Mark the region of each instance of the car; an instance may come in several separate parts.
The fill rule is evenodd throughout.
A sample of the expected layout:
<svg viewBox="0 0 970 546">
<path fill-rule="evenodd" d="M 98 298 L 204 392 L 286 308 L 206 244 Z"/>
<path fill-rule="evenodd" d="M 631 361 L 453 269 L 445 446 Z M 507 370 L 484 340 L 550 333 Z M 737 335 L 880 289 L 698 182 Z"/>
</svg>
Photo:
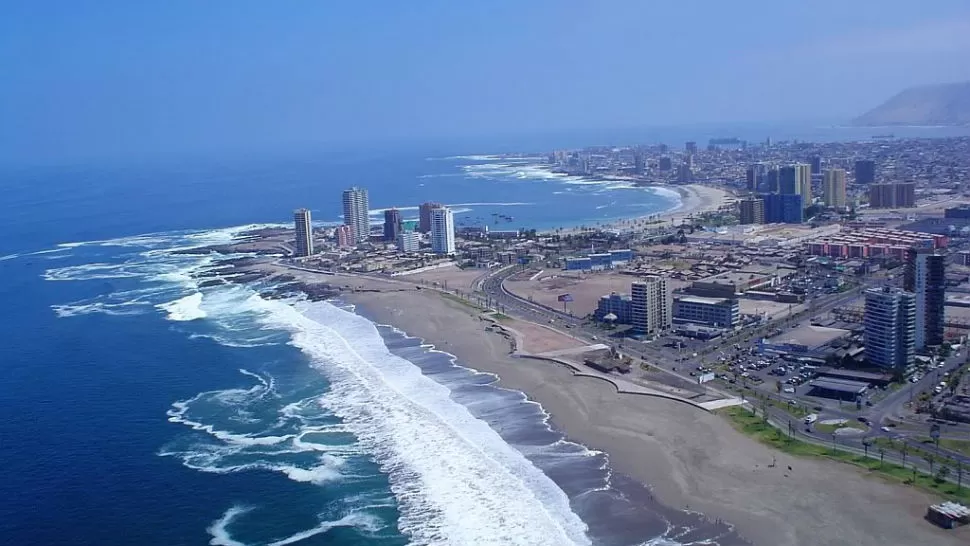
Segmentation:
<svg viewBox="0 0 970 546">
<path fill-rule="evenodd" d="M 858 421 L 863 423 L 865 424 L 869 424 L 869 420 L 867 417 L 861 416 L 857 418 Z"/>
<path fill-rule="evenodd" d="M 887 426 L 883 426 L 880 430 L 887 433 L 892 433 L 893 431 L 893 429 Z"/>
<path fill-rule="evenodd" d="M 790 386 L 783 388 L 783 392 L 791 394 L 791 393 L 795 393 L 795 388 L 791 386 Z"/>
</svg>

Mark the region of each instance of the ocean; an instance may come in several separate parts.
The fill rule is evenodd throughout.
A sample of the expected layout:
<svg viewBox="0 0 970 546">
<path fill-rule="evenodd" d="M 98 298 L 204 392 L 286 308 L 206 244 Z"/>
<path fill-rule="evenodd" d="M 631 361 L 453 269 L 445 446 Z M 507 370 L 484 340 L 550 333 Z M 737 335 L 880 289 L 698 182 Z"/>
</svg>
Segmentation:
<svg viewBox="0 0 970 546">
<path fill-rule="evenodd" d="M 431 157 L 419 155 L 165 165 L 35 168 L 4 171 L 0 253 L 4 310 L 0 476 L 6 493 L 0 501 L 0 533 L 11 544 L 213 544 L 217 545 L 354 544 L 674 544 L 693 530 L 658 511 L 643 511 L 612 491 L 607 456 L 567 441 L 547 423 L 548 416 L 520 393 L 492 387 L 495 377 L 475 372 L 403 332 L 376 325 L 344 303 L 261 299 L 265 285 L 205 287 L 197 275 L 216 265 L 216 257 L 179 253 L 195 247 L 230 242 L 248 229 L 287 221 L 294 207 L 310 206 L 318 223 L 338 222 L 340 190 L 352 184 L 369 188 L 375 221 L 384 207 L 397 206 L 407 212 L 426 199 L 452 204 L 460 221 L 550 229 L 660 212 L 678 205 L 676 192 L 638 188 L 616 181 L 592 181 L 551 175 L 521 162 L 488 157 Z"/>
</svg>

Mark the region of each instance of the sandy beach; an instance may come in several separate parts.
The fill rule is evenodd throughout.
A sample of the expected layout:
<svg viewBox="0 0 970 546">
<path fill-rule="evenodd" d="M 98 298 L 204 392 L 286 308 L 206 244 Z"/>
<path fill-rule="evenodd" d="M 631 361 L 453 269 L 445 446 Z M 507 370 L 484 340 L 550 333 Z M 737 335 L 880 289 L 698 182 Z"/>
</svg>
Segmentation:
<svg viewBox="0 0 970 546">
<path fill-rule="evenodd" d="M 340 297 L 358 305 L 364 314 L 381 323 L 394 325 L 455 355 L 467 366 L 499 375 L 501 385 L 524 392 L 551 413 L 553 423 L 574 440 L 609 454 L 613 469 L 648 485 L 659 501 L 670 507 L 700 511 L 712 520 L 719 518 L 735 525 L 741 536 L 759 546 L 914 545 L 958 546 L 970 543 L 970 529 L 944 531 L 923 520 L 926 508 L 934 499 L 910 488 L 886 483 L 847 465 L 819 460 L 797 459 L 772 450 L 738 433 L 722 418 L 678 402 L 642 396 L 618 395 L 613 387 L 601 381 L 573 376 L 571 371 L 552 363 L 509 356 L 509 340 L 484 329 L 475 309 L 447 299 L 432 290 L 402 290 L 402 284 L 346 278 L 335 284 L 352 284 L 376 291 L 349 293 Z"/>
<path fill-rule="evenodd" d="M 677 209 L 661 215 L 660 219 L 670 222 L 678 223 L 678 220 L 686 219 L 691 214 L 699 214 L 705 212 L 715 211 L 721 206 L 728 203 L 732 198 L 732 194 L 724 189 L 697 184 L 673 187 L 681 195 L 682 205 Z"/>
<path fill-rule="evenodd" d="M 681 186 L 651 186 L 677 192 L 680 196 L 680 205 L 673 209 L 662 213 L 624 219 L 608 223 L 598 224 L 599 228 L 629 229 L 635 226 L 646 226 L 648 222 L 658 224 L 657 220 L 668 224 L 673 223 L 678 225 L 692 215 L 698 215 L 704 212 L 714 211 L 733 200 L 732 194 L 725 189 L 697 184 L 692 184 Z M 581 226 L 573 226 L 557 232 L 562 233 L 573 233 L 581 231 Z"/>
</svg>

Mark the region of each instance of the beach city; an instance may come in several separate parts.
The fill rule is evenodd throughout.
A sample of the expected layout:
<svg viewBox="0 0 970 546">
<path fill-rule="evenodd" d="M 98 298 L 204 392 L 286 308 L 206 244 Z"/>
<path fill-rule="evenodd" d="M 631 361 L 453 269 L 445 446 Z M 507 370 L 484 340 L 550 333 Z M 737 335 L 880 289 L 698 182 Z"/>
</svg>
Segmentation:
<svg viewBox="0 0 970 546">
<path fill-rule="evenodd" d="M 354 187 L 342 192 L 343 223 L 335 227 L 316 227 L 307 208 L 294 212 L 295 232 L 279 239 L 291 256 L 287 262 L 303 270 L 412 283 L 464 301 L 481 312 L 501 314 L 514 331 L 516 322 L 538 324 L 586 343 L 569 353 L 570 364 L 723 413 L 740 424 L 756 419 L 760 436 L 773 436 L 846 458 L 861 457 L 862 464 L 891 477 L 905 474 L 912 486 L 933 488 L 944 502 L 928 506 L 927 518 L 947 528 L 969 522 L 970 514 L 960 503 L 970 499 L 964 484 L 970 459 L 970 387 L 964 343 L 970 327 L 970 159 L 966 138 L 813 144 L 792 142 L 751 144 L 733 139 L 715 139 L 704 150 L 692 141 L 676 152 L 665 146 L 599 147 L 530 156 L 535 167 L 569 176 L 623 179 L 641 186 L 668 186 L 681 192 L 683 206 L 675 211 L 600 225 L 547 231 L 504 229 L 503 217 L 488 225 L 456 227 L 454 212 L 446 205 L 429 201 L 418 206 L 418 218 L 405 218 L 399 209 L 382 210 L 383 222 L 372 226 L 367 189 Z M 934 169 L 933 164 L 946 157 L 949 169 Z"/>
</svg>

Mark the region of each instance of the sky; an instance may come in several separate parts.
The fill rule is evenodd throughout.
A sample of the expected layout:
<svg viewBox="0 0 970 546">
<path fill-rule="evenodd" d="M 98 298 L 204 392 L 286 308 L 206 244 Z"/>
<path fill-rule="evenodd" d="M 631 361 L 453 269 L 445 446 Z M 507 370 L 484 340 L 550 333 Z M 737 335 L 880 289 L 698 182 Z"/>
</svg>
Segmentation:
<svg viewBox="0 0 970 546">
<path fill-rule="evenodd" d="M 848 120 L 908 86 L 970 79 L 970 3 L 965 0 L 791 0 L 666 0 L 312 1 L 260 2 L 241 0 L 138 2 L 110 0 L 4 0 L 0 22 L 0 160 L 53 161 L 79 158 L 331 147 L 351 143 L 411 141 L 705 123 Z"/>
</svg>

